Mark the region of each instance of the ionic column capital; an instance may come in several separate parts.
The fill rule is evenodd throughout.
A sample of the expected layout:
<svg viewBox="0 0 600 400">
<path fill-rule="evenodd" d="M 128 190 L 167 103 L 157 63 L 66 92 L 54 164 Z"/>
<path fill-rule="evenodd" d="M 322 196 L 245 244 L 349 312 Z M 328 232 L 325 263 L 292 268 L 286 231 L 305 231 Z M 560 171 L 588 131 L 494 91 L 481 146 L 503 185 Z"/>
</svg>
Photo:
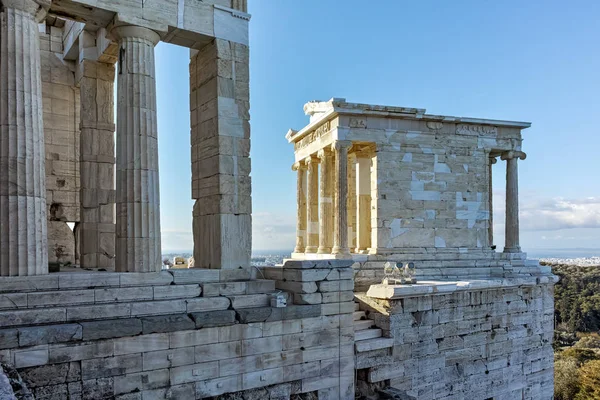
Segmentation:
<svg viewBox="0 0 600 400">
<path fill-rule="evenodd" d="M 301 161 L 299 162 L 305 165 L 307 167 L 311 164 L 317 164 L 319 161 L 319 159 L 311 155 L 307 157 Z"/>
<path fill-rule="evenodd" d="M 295 171 L 302 170 L 306 170 L 307 168 L 307 163 L 306 159 L 294 163 L 292 166 L 292 170 Z"/>
<path fill-rule="evenodd" d="M 333 142 L 331 146 L 332 151 L 337 151 L 335 152 L 342 150 L 343 148 L 348 149 L 352 146 L 352 142 L 350 141 L 345 140 L 341 141 L 340 140 Z"/>
<path fill-rule="evenodd" d="M 110 31 L 110 35 L 114 40 L 119 42 L 126 38 L 137 38 L 146 40 L 150 42 L 155 46 L 160 40 L 159 34 L 152 30 L 144 27 L 131 25 L 124 25 L 115 27 Z"/>
<path fill-rule="evenodd" d="M 31 15 L 39 22 L 43 21 L 46 16 L 51 4 L 51 0 L 0 0 L 0 8 L 8 8 L 23 11 Z"/>
<path fill-rule="evenodd" d="M 326 147 L 319 150 L 318 149 L 317 156 L 320 160 L 321 160 L 329 158 L 332 154 L 330 150 Z"/>
<path fill-rule="evenodd" d="M 512 150 L 510 151 L 506 151 L 501 154 L 501 158 L 503 161 L 512 159 L 516 158 L 518 159 L 525 160 L 526 158 L 526 153 L 525 153 L 521 151 Z"/>
</svg>

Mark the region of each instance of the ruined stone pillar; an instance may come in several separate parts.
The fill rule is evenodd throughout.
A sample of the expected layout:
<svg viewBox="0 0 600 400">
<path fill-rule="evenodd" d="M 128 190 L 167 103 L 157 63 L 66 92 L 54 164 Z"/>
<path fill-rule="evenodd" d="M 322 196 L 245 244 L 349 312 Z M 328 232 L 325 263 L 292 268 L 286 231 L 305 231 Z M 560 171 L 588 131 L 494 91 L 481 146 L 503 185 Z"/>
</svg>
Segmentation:
<svg viewBox="0 0 600 400">
<path fill-rule="evenodd" d="M 332 253 L 342 256 L 350 256 L 348 244 L 348 151 L 351 145 L 350 141 L 336 141 L 333 146 L 335 153 L 335 192 L 334 215 L 334 243 Z"/>
<path fill-rule="evenodd" d="M 297 171 L 297 226 L 296 245 L 293 253 L 303 253 L 306 247 L 307 227 L 307 195 L 306 191 L 307 187 L 306 178 L 307 167 L 302 162 L 298 162 L 293 165 L 293 170 Z"/>
<path fill-rule="evenodd" d="M 121 26 L 113 29 L 111 33 L 119 43 L 120 52 L 118 78 L 117 136 L 116 225 L 116 271 L 121 272 L 155 272 L 161 269 L 160 207 L 157 135 L 156 94 L 154 48 L 160 39 L 159 35 L 150 29 L 134 26 Z"/>
<path fill-rule="evenodd" d="M 80 222 L 79 226 L 80 244 L 80 261 L 81 267 L 115 269 L 115 232 L 114 209 L 115 200 L 114 177 L 115 154 L 114 147 L 114 98 L 113 91 L 115 75 L 114 65 L 86 59 L 87 50 L 95 47 L 95 37 L 84 30 L 79 37 L 80 57 L 78 76 L 80 76 L 80 128 L 81 132 L 80 145 Z"/>
<path fill-rule="evenodd" d="M 361 155 L 357 156 L 356 177 L 357 195 L 356 193 L 357 203 L 357 238 L 356 253 L 366 254 L 371 246 L 371 158 Z"/>
<path fill-rule="evenodd" d="M 497 163 L 497 160 L 495 156 L 489 156 L 488 173 L 488 192 L 489 202 L 488 206 L 489 210 L 489 216 L 488 220 L 489 225 L 488 230 L 488 244 L 490 247 L 493 246 L 493 190 L 492 179 L 493 181 L 492 169 L 493 165 Z"/>
<path fill-rule="evenodd" d="M 192 159 L 192 197 L 196 200 L 193 212 L 194 257 L 196 267 L 218 269 L 249 268 L 252 242 L 251 199 L 251 186 L 249 91 L 249 48 L 244 45 L 216 38 L 199 51 L 192 51 L 190 66 L 191 151 Z"/>
<path fill-rule="evenodd" d="M 317 253 L 322 254 L 330 254 L 332 250 L 333 234 L 333 173 L 333 158 L 330 149 L 322 149 L 317 153 L 320 160 L 320 182 L 319 193 L 320 191 L 319 206 L 320 210 L 319 217 L 319 247 Z"/>
<path fill-rule="evenodd" d="M 508 151 L 501 154 L 501 159 L 507 161 L 506 172 L 506 209 L 505 232 L 505 244 L 504 253 L 518 253 L 521 251 L 519 241 L 519 210 L 518 187 L 518 159 L 525 160 L 526 154 L 520 151 Z"/>
<path fill-rule="evenodd" d="M 51 1 L 39 0 L 0 0 L 0 95 L 0 276 L 18 276 L 48 274 L 47 221 L 45 171 L 45 147 L 43 123 L 40 52 L 38 22 L 43 20 Z"/>
<path fill-rule="evenodd" d="M 356 228 L 357 212 L 356 180 L 356 154 L 351 152 L 348 156 L 348 176 L 347 174 L 348 189 L 348 240 L 350 252 L 354 252 L 356 247 L 357 232 Z"/>
<path fill-rule="evenodd" d="M 319 210 L 318 187 L 319 187 L 318 160 L 313 157 L 309 157 L 304 160 L 304 162 L 307 167 L 307 241 L 305 251 L 307 253 L 316 253 L 319 245 Z"/>
</svg>

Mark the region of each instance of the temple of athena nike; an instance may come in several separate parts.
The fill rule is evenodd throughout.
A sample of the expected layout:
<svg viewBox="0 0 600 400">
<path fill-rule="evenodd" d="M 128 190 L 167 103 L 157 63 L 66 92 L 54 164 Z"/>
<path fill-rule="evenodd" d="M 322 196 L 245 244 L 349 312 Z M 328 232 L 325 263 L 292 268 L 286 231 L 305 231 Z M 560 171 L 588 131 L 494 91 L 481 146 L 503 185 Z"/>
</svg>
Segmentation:
<svg viewBox="0 0 600 400">
<path fill-rule="evenodd" d="M 525 159 L 522 133 L 530 123 L 430 115 L 424 109 L 356 104 L 339 98 L 305 104 L 309 125 L 285 136 L 294 147 L 297 182 L 297 241 L 292 257 L 276 267 L 250 267 L 251 213 L 248 14 L 246 0 L 0 0 L 0 398 L 37 400 L 282 399 L 551 399 L 553 395 L 553 287 L 556 279 L 548 268 L 527 260 L 519 244 L 518 167 Z M 161 41 L 189 48 L 191 185 L 195 268 L 161 270 L 161 243 L 155 62 L 154 48 Z M 506 163 L 506 176 L 493 176 L 494 181 L 506 179 L 505 243 L 495 243 L 492 228 L 492 164 Z M 386 280 L 392 268 L 395 279 L 407 263 L 414 265 L 416 282 Z M 18 375 L 24 386 L 18 391 L 6 383 Z"/>
</svg>

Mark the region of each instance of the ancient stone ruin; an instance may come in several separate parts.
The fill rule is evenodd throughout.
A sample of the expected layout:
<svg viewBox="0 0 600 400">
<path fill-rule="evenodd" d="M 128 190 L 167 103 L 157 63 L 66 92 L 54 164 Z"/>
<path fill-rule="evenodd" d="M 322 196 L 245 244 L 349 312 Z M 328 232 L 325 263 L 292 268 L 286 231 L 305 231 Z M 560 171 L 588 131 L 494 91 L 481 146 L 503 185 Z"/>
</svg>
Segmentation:
<svg viewBox="0 0 600 400">
<path fill-rule="evenodd" d="M 422 109 L 361 105 L 340 99 L 306 104 L 309 125 L 286 136 L 295 149 L 298 184 L 298 232 L 295 253 L 279 267 L 250 268 L 251 210 L 248 39 L 249 16 L 245 0 L 0 0 L 0 362 L 11 377 L 0 376 L 3 393 L 10 392 L 5 382 L 17 382 L 37 399 L 335 399 L 374 398 L 451 399 L 551 399 L 553 392 L 553 276 L 547 268 L 528 262 L 519 245 L 517 162 L 523 159 L 521 131 L 527 123 L 429 115 Z M 194 254 L 190 268 L 162 270 L 154 46 L 161 41 L 190 48 L 190 103 Z M 499 158 L 507 163 L 506 241 L 503 252 L 495 251 L 491 226 L 491 165 Z M 384 263 L 414 262 L 418 284 L 382 285 Z M 50 273 L 49 264 L 81 264 L 82 268 Z"/>
</svg>

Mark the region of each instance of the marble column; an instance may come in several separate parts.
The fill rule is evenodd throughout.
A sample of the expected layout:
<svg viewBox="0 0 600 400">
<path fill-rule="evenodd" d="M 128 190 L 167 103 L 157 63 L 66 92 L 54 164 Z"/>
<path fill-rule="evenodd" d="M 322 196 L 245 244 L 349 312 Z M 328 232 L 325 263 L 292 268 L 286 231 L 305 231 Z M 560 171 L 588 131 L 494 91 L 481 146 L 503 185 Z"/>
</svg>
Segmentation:
<svg viewBox="0 0 600 400">
<path fill-rule="evenodd" d="M 79 226 L 80 242 L 80 265 L 86 268 L 104 268 L 112 271 L 115 266 L 115 227 L 114 214 L 115 196 L 114 167 L 115 161 L 114 138 L 115 127 L 114 120 L 114 89 L 115 69 L 114 65 L 86 59 L 87 50 L 95 48 L 96 37 L 84 30 L 79 37 L 80 55 L 79 69 L 80 103 L 80 128 L 81 132 L 80 145 L 80 222 Z"/>
<path fill-rule="evenodd" d="M 357 190 L 356 194 L 357 208 L 357 243 L 355 252 L 365 254 L 371 246 L 371 158 L 361 154 L 357 156 L 356 175 L 356 182 Z"/>
<path fill-rule="evenodd" d="M 332 250 L 333 240 L 333 178 L 333 159 L 331 151 L 327 148 L 319 150 L 318 155 L 320 162 L 320 181 L 319 190 L 320 194 L 319 201 L 319 247 L 317 253 L 322 254 L 330 254 Z"/>
<path fill-rule="evenodd" d="M 490 156 L 488 166 L 488 208 L 489 212 L 488 225 L 489 223 L 488 230 L 488 244 L 490 247 L 494 245 L 493 242 L 493 187 L 492 183 L 493 179 L 492 170 L 493 165 L 497 163 L 497 160 L 495 156 Z"/>
<path fill-rule="evenodd" d="M 305 251 L 307 253 L 317 253 L 319 242 L 319 207 L 318 190 L 319 188 L 318 159 L 313 157 L 309 157 L 304 160 L 304 162 L 307 168 L 307 233 L 307 241 Z"/>
<path fill-rule="evenodd" d="M 298 162 L 293 165 L 293 170 L 297 171 L 297 226 L 296 245 L 293 253 L 303 253 L 306 247 L 307 229 L 307 181 L 306 183 L 307 167 L 302 162 Z"/>
<path fill-rule="evenodd" d="M 348 156 L 348 176 L 347 174 L 348 185 L 348 240 L 350 251 L 353 253 L 356 247 L 357 230 L 356 232 L 357 212 L 356 181 L 356 154 L 351 152 Z"/>
<path fill-rule="evenodd" d="M 161 268 L 160 206 L 157 137 L 156 93 L 154 47 L 159 41 L 159 35 L 150 29 L 134 26 L 121 26 L 113 29 L 111 33 L 118 42 L 120 47 L 117 97 L 117 152 L 116 159 L 117 169 L 116 192 L 116 269 L 119 272 L 158 272 Z"/>
<path fill-rule="evenodd" d="M 519 241 L 519 210 L 518 187 L 518 159 L 525 160 L 526 154 L 520 151 L 508 151 L 501 154 L 501 159 L 507 161 L 506 172 L 506 209 L 505 232 L 505 244 L 504 253 L 518 253 L 521 251 Z"/>
<path fill-rule="evenodd" d="M 348 243 L 348 151 L 351 145 L 350 141 L 336 141 L 332 147 L 335 153 L 335 187 L 334 220 L 334 244 L 331 253 L 342 256 L 349 256 L 350 254 Z"/>
<path fill-rule="evenodd" d="M 38 0 L 0 0 L 0 95 L 0 276 L 18 276 L 48 274 L 47 221 L 45 171 L 45 143 L 44 139 L 40 50 L 38 25 L 44 18 L 50 2 Z"/>
</svg>

